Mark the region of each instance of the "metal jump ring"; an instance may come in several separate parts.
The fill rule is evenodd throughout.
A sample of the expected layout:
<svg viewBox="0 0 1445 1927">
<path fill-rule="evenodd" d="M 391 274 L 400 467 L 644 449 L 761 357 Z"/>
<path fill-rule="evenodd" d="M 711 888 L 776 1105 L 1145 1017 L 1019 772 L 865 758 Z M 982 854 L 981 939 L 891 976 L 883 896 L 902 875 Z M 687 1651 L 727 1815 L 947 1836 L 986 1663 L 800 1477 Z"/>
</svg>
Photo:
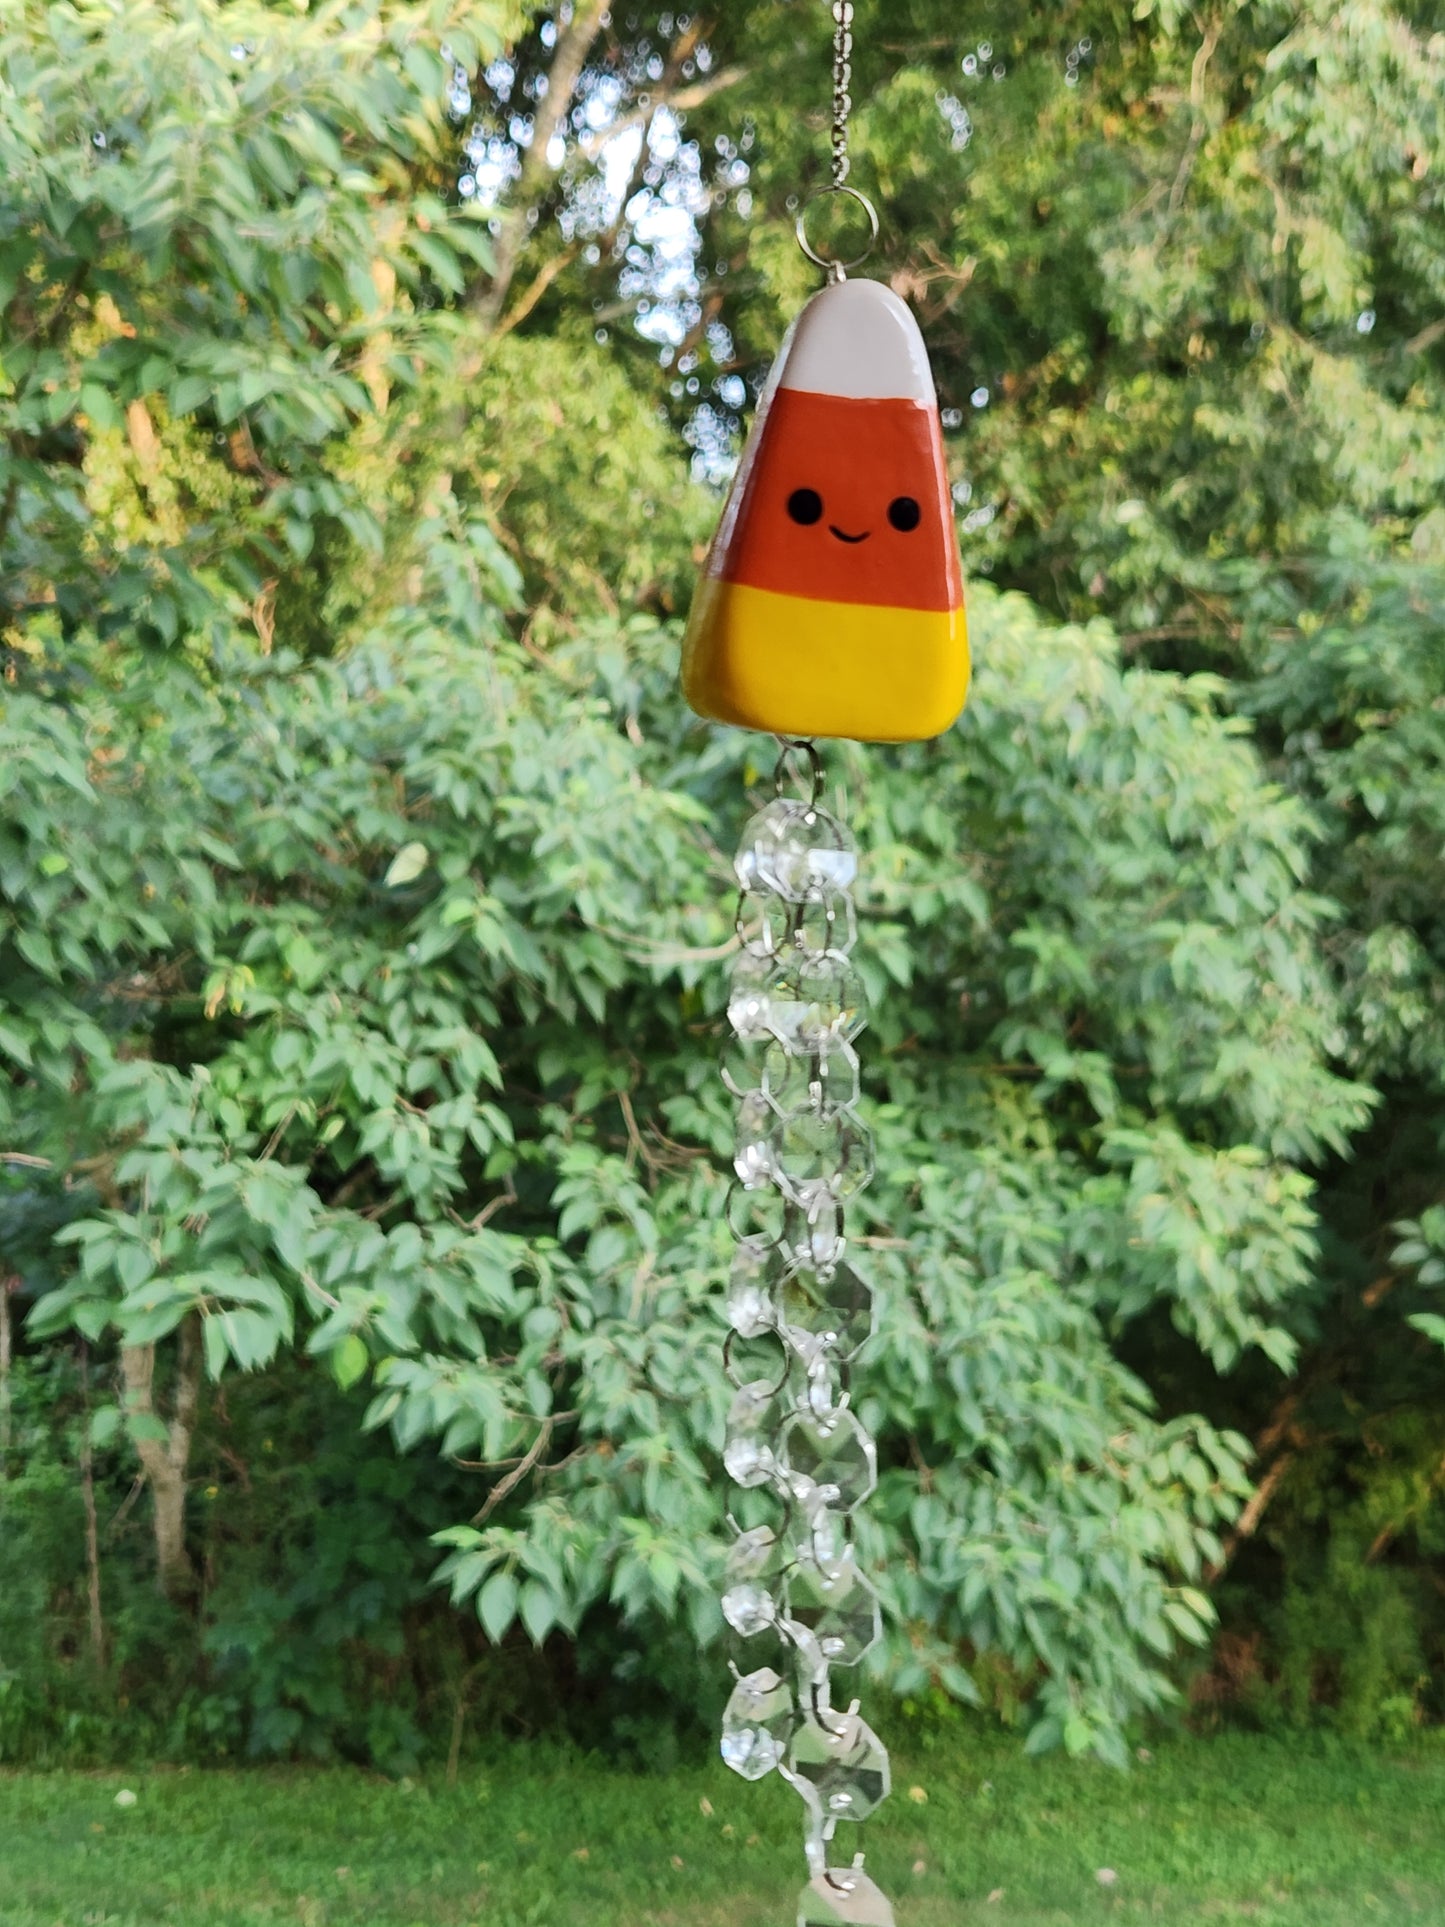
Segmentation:
<svg viewBox="0 0 1445 1927">
<path fill-rule="evenodd" d="M 738 1242 L 752 1241 L 765 1250 L 774 1250 L 783 1244 L 786 1233 L 786 1202 L 772 1185 L 750 1190 L 734 1179 L 729 1184 L 723 1215 Z M 754 1205 L 766 1207 L 768 1200 L 775 1200 L 780 1219 L 778 1234 L 770 1237 L 760 1209 L 751 1225 L 746 1217 L 739 1225 L 739 1212 Z M 761 1219 L 763 1228 L 755 1228 Z"/>
<path fill-rule="evenodd" d="M 879 233 L 879 217 L 871 201 L 858 189 L 844 184 L 830 184 L 817 189 L 798 214 L 795 227 L 798 243 L 805 255 L 817 265 L 824 268 L 835 278 L 841 279 L 847 269 L 860 265 L 871 253 Z M 858 203 L 867 215 L 870 231 L 867 243 L 857 255 L 845 259 L 828 257 L 816 251 L 807 238 L 806 223 L 809 211 L 822 197 L 837 194 L 847 196 Z"/>
<path fill-rule="evenodd" d="M 775 797 L 785 797 L 790 780 L 801 785 L 805 778 L 809 789 L 806 798 L 798 797 L 791 800 L 804 801 L 808 810 L 817 809 L 827 777 L 821 755 L 812 739 L 779 736 L 780 752 L 775 766 L 773 780 Z M 799 769 L 794 760 L 799 757 L 806 758 L 806 769 Z"/>
<path fill-rule="evenodd" d="M 769 1328 L 758 1337 L 776 1340 L 780 1353 L 779 1362 L 781 1369 L 775 1382 L 756 1379 L 743 1380 L 734 1375 L 733 1347 L 740 1334 L 734 1329 L 730 1329 L 724 1342 L 723 1361 L 725 1374 L 732 1385 L 739 1390 L 746 1383 L 769 1382 L 772 1397 L 782 1391 L 789 1378 L 791 1362 L 787 1346 L 775 1328 Z"/>
</svg>

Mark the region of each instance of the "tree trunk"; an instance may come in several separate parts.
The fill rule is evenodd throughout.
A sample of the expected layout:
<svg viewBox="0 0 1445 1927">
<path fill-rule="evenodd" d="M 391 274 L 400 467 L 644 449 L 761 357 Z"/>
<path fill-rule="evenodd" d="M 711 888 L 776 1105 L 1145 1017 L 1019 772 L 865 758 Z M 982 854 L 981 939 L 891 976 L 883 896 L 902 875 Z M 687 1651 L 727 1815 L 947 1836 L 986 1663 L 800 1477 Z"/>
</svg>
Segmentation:
<svg viewBox="0 0 1445 1927">
<path fill-rule="evenodd" d="M 514 203 L 505 215 L 495 248 L 495 266 L 491 280 L 477 302 L 477 311 L 486 323 L 495 326 L 501 315 L 528 232 L 528 211 L 536 205 L 553 170 L 547 156 L 553 137 L 564 127 L 586 59 L 601 29 L 610 0 L 576 0 L 572 19 L 558 34 L 545 92 L 535 108 L 532 139 L 520 175 Z"/>
<path fill-rule="evenodd" d="M 6 1477 L 6 1458 L 11 1444 L 11 1399 L 12 1331 L 10 1297 L 19 1280 L 10 1276 L 0 1275 L 0 1482 Z"/>
<path fill-rule="evenodd" d="M 135 1439 L 136 1450 L 152 1490 L 158 1583 L 166 1596 L 180 1603 L 192 1598 L 196 1587 L 196 1574 L 185 1545 L 186 1472 L 199 1399 L 202 1364 L 202 1351 L 198 1316 L 192 1312 L 181 1324 L 172 1413 L 164 1441 L 153 1436 Z M 154 1400 L 155 1345 L 124 1347 L 121 1354 L 127 1409 L 130 1416 L 157 1419 Z"/>
<path fill-rule="evenodd" d="M 81 1486 L 84 1509 L 90 1640 L 93 1660 L 98 1672 L 104 1670 L 106 1653 L 105 1629 L 102 1610 L 97 1510 L 96 1506 L 89 1392 L 88 1347 L 81 1340 L 80 1355 L 84 1398 L 80 1453 Z"/>
</svg>

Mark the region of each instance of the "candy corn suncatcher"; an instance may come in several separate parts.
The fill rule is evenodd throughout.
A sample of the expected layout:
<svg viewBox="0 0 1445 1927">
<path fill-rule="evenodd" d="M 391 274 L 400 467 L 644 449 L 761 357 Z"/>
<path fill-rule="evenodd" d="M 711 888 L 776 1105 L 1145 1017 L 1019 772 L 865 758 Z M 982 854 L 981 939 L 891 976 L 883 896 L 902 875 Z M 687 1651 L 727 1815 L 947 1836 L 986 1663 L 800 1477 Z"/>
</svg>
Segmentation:
<svg viewBox="0 0 1445 1927">
<path fill-rule="evenodd" d="M 881 282 L 836 280 L 804 307 L 779 352 L 696 593 L 684 639 L 683 688 L 691 707 L 710 718 L 791 737 L 839 737 L 888 742 L 931 738 L 950 726 L 964 706 L 970 669 L 959 560 L 934 387 L 922 336 L 907 305 Z"/>
</svg>

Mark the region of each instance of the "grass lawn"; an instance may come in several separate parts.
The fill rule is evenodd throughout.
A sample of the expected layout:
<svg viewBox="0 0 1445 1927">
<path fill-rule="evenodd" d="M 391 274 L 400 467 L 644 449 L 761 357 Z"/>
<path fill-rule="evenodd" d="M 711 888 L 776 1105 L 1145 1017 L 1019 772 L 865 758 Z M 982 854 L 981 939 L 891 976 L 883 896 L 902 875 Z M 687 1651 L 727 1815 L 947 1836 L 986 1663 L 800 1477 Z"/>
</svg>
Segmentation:
<svg viewBox="0 0 1445 1927">
<path fill-rule="evenodd" d="M 458 1784 L 389 1782 L 357 1772 L 288 1770 L 0 1774 L 0 1927 L 594 1927 L 792 1927 L 800 1876 L 796 1800 L 776 1779 L 748 1788 L 717 1763 L 648 1778 L 521 1747 Z M 1099 1922 L 1252 1923 L 1252 1927 L 1365 1927 L 1382 1922 L 1445 1923 L 1445 1748 L 1368 1751 L 1232 1735 L 1165 1742 L 1128 1774 L 1060 1759 L 1032 1761 L 996 1740 L 957 1740 L 896 1761 L 894 1797 L 864 1832 L 872 1872 L 894 1899 L 900 1927 L 1069 1927 Z M 115 1805 L 120 1788 L 136 1793 L 134 1805 Z"/>
</svg>

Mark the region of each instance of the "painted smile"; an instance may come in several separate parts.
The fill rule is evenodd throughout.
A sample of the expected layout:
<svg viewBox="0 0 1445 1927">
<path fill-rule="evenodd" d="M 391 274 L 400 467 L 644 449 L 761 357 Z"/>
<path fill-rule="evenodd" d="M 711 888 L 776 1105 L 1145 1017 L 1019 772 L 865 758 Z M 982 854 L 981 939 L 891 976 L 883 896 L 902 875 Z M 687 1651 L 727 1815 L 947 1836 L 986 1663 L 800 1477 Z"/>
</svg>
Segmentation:
<svg viewBox="0 0 1445 1927">
<path fill-rule="evenodd" d="M 859 534 L 853 534 L 843 531 L 835 525 L 829 524 L 830 532 L 839 539 L 850 544 L 857 544 L 867 540 L 871 531 L 865 531 Z"/>
</svg>

